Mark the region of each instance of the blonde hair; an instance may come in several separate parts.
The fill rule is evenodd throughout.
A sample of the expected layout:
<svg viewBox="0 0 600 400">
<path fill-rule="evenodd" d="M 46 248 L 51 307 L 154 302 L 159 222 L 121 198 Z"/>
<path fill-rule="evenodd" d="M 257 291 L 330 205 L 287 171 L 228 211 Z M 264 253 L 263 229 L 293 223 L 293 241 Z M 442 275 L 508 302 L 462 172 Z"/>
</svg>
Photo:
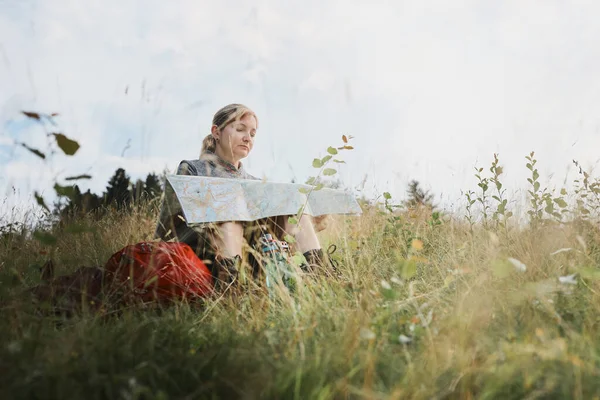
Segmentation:
<svg viewBox="0 0 600 400">
<path fill-rule="evenodd" d="M 241 104 L 229 104 L 216 112 L 212 121 L 212 125 L 217 127 L 220 131 L 233 122 L 242 118 L 247 115 L 253 116 L 256 120 L 258 129 L 258 119 L 255 113 L 246 106 Z M 214 152 L 216 148 L 216 140 L 211 132 L 203 139 L 201 155 L 207 152 Z"/>
</svg>

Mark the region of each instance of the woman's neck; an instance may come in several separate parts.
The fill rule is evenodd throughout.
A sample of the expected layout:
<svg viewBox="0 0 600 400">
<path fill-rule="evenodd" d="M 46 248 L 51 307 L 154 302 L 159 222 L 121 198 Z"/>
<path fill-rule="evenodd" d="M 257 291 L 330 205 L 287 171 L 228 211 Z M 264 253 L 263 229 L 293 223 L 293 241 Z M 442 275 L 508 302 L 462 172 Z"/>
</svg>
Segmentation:
<svg viewBox="0 0 600 400">
<path fill-rule="evenodd" d="M 219 147 L 217 147 L 214 152 L 218 157 L 225 161 L 226 161 L 231 164 L 237 169 L 239 169 L 240 164 L 240 160 L 233 160 L 233 157 L 225 155 Z"/>
</svg>

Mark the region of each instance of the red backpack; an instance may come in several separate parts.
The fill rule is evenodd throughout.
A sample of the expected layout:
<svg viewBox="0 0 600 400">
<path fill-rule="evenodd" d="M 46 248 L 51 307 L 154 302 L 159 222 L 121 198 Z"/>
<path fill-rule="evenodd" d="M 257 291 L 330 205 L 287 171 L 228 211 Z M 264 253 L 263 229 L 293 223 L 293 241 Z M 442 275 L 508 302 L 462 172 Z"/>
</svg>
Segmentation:
<svg viewBox="0 0 600 400">
<path fill-rule="evenodd" d="M 110 257 L 105 266 L 105 285 L 109 284 L 110 289 L 121 289 L 129 293 L 133 292 L 134 296 L 144 301 L 178 299 L 184 298 L 205 297 L 210 294 L 213 289 L 213 278 L 211 272 L 195 253 L 190 246 L 184 243 L 168 242 L 142 242 L 132 245 L 128 245 Z"/>
</svg>

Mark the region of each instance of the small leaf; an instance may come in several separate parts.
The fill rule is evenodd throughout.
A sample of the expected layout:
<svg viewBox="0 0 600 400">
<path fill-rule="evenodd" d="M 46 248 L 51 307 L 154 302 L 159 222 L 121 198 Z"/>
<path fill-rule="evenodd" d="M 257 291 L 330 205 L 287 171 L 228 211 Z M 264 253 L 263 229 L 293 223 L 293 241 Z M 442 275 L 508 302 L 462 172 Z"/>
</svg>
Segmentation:
<svg viewBox="0 0 600 400">
<path fill-rule="evenodd" d="M 324 157 L 321 159 L 322 166 L 323 165 L 331 159 L 333 157 L 330 155 L 328 155 Z"/>
<path fill-rule="evenodd" d="M 316 179 L 315 177 L 310 177 L 306 180 L 306 184 L 309 185 L 313 185 L 315 183 Z"/>
<path fill-rule="evenodd" d="M 322 189 L 323 187 L 324 189 L 324 184 L 322 183 L 318 183 L 320 184 L 317 184 L 313 190 L 316 191 L 318 191 Z"/>
<path fill-rule="evenodd" d="M 40 114 L 33 112 L 21 111 L 26 117 L 37 120 L 40 120 Z"/>
<path fill-rule="evenodd" d="M 80 146 L 77 142 L 67 137 L 61 133 L 53 133 L 56 140 L 57 144 L 66 155 L 73 155 L 76 153 Z"/>
<path fill-rule="evenodd" d="M 323 170 L 323 175 L 328 176 L 334 175 L 337 171 L 335 169 L 329 168 L 327 168 Z"/>
<path fill-rule="evenodd" d="M 284 240 L 290 244 L 292 244 L 296 242 L 296 239 L 292 236 L 288 234 L 287 233 L 284 237 Z"/>
<path fill-rule="evenodd" d="M 300 189 L 299 187 L 299 192 L 305 194 L 306 194 L 310 193 L 311 189 L 303 187 L 301 187 Z"/>
<path fill-rule="evenodd" d="M 336 159 L 332 160 L 336 163 L 345 163 L 345 161 Z"/>
<path fill-rule="evenodd" d="M 401 277 L 406 280 L 412 278 L 416 273 L 417 265 L 415 260 L 411 259 L 407 260 L 403 263 L 401 274 Z"/>
<path fill-rule="evenodd" d="M 537 169 L 535 170 L 534 170 L 532 176 L 534 181 L 538 179 L 539 178 L 539 174 Z"/>
<path fill-rule="evenodd" d="M 40 231 L 35 231 L 33 234 L 34 238 L 40 242 L 45 245 L 49 245 L 51 246 L 56 244 L 58 239 L 54 236 L 46 232 Z"/>
<path fill-rule="evenodd" d="M 51 117 L 56 117 L 60 115 L 59 113 L 53 112 L 55 113 L 51 113 L 50 116 Z"/>
<path fill-rule="evenodd" d="M 392 197 L 390 193 L 388 192 L 384 192 L 383 195 L 386 200 L 390 200 Z"/>
<path fill-rule="evenodd" d="M 320 159 L 315 158 L 313 161 L 312 166 L 315 168 L 320 168 L 322 167 L 322 163 Z"/>
<path fill-rule="evenodd" d="M 21 143 L 22 146 L 34 154 L 43 159 L 45 159 L 46 158 L 45 154 L 38 150 L 29 146 L 24 143 Z"/>
<path fill-rule="evenodd" d="M 292 225 L 297 225 L 298 223 L 298 219 L 295 217 L 289 217 L 288 219 L 288 223 Z"/>
<path fill-rule="evenodd" d="M 79 175 L 65 178 L 65 180 L 69 181 L 74 180 L 85 179 L 89 179 L 93 178 L 91 176 L 86 174 L 81 174 L 83 175 Z"/>
<path fill-rule="evenodd" d="M 56 192 L 58 196 L 63 196 L 71 198 L 75 194 L 75 190 L 73 186 L 62 186 L 58 184 L 54 185 L 55 192 Z"/>
<path fill-rule="evenodd" d="M 297 251 L 291 258 L 291 261 L 293 265 L 297 266 L 301 266 L 302 264 L 306 264 L 307 260 L 306 259 L 301 252 Z"/>
<path fill-rule="evenodd" d="M 353 147 L 353 146 L 346 145 L 342 148 L 349 150 L 355 149 Z"/>
<path fill-rule="evenodd" d="M 567 192 L 565 188 L 562 188 L 560 192 L 560 194 L 564 196 L 567 195 Z"/>
<path fill-rule="evenodd" d="M 327 152 L 332 155 L 337 155 L 338 153 L 338 151 L 334 148 L 330 146 L 329 148 L 328 146 Z"/>
<path fill-rule="evenodd" d="M 555 198 L 554 201 L 559 207 L 564 208 L 568 205 L 564 199 L 560 198 Z"/>
<path fill-rule="evenodd" d="M 342 140 L 344 143 L 348 143 L 348 139 L 347 139 L 346 135 L 342 135 Z"/>
<path fill-rule="evenodd" d="M 506 204 L 507 203 L 500 203 L 497 208 L 498 213 L 503 214 L 505 212 Z"/>
<path fill-rule="evenodd" d="M 34 194 L 34 195 L 38 205 L 42 206 L 46 211 L 50 212 L 50 211 L 41 195 L 40 196 L 36 190 Z"/>
</svg>

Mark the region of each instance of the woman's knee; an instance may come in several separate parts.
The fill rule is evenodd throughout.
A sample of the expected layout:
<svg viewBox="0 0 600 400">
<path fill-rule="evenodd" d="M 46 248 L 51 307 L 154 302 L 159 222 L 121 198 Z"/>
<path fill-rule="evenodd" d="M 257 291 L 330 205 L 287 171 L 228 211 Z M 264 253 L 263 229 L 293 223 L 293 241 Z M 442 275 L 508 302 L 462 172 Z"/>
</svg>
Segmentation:
<svg viewBox="0 0 600 400">
<path fill-rule="evenodd" d="M 298 249 L 302 252 L 313 249 L 317 249 L 321 247 L 313 224 L 313 220 L 311 216 L 303 214 L 296 225 L 294 225 L 287 223 L 286 229 L 289 234 L 293 235 L 296 240 Z"/>
<path fill-rule="evenodd" d="M 244 232 L 243 224 L 239 222 L 226 222 L 217 225 L 217 233 L 218 239 L 217 251 L 224 257 L 234 257 L 241 254 L 244 241 L 243 231 Z"/>
</svg>

